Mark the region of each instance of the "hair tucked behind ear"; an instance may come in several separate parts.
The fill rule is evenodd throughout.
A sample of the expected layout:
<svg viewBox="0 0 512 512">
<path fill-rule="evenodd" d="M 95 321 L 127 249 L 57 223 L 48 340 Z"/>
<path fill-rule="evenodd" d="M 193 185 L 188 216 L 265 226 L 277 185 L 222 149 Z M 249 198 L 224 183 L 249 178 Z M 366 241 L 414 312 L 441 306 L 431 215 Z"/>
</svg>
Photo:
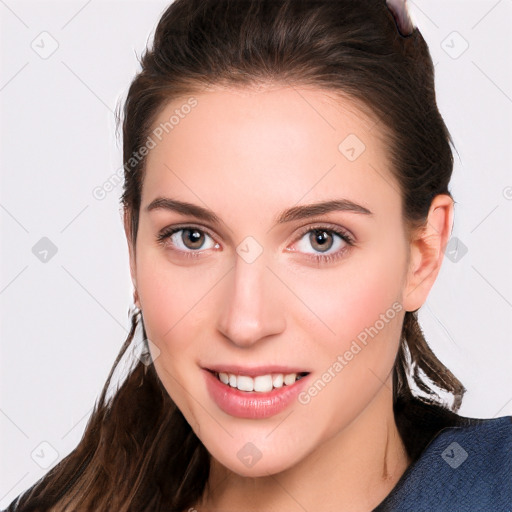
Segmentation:
<svg viewBox="0 0 512 512">
<path fill-rule="evenodd" d="M 412 395 L 408 380 L 407 369 L 411 373 L 410 377 L 418 389 L 427 395 L 426 400 L 439 401 L 439 396 L 424 379 L 426 377 L 440 388 L 453 395 L 453 403 L 451 408 L 456 411 L 460 408 L 465 389 L 452 372 L 441 363 L 432 352 L 425 339 L 417 318 L 417 312 L 406 312 L 402 330 L 402 341 L 397 358 L 395 377 L 395 400 L 402 398 L 408 398 Z"/>
<path fill-rule="evenodd" d="M 463 396 L 466 390 L 462 384 L 444 364 L 440 362 L 429 347 L 419 324 L 416 312 L 405 312 L 400 344 L 393 371 L 393 395 L 395 418 L 396 424 L 411 459 L 416 461 L 430 438 L 441 428 L 466 423 L 466 418 L 457 416 L 456 412 L 460 407 Z M 452 395 L 453 400 L 451 405 L 445 404 L 431 384 Z M 411 380 L 415 385 L 425 396 L 419 398 L 413 393 L 410 385 Z"/>
<path fill-rule="evenodd" d="M 436 105 L 433 64 L 425 42 L 418 29 L 409 24 L 404 2 L 369 0 L 177 0 L 163 13 L 155 32 L 153 45 L 141 58 L 141 70 L 131 84 L 124 104 L 123 145 L 125 180 L 122 203 L 129 220 L 129 243 L 135 248 L 145 168 L 143 149 L 152 133 L 153 121 L 169 101 L 203 92 L 215 86 L 246 87 L 268 84 L 312 86 L 351 99 L 376 120 L 388 149 L 390 166 L 400 186 L 404 223 L 409 229 L 425 224 L 432 199 L 438 194 L 447 194 L 453 165 L 451 138 Z M 131 345 L 140 320 L 143 340 L 146 334 L 140 313 L 134 313 L 131 330 L 118 356 L 77 448 L 13 503 L 7 511 L 41 511 L 183 512 L 199 500 L 207 484 L 210 460 L 209 455 L 163 387 L 153 367 L 138 361 L 108 401 L 106 397 L 114 371 Z M 455 422 L 465 388 L 431 351 L 418 324 L 416 311 L 405 313 L 401 343 L 393 370 L 394 416 L 409 455 L 414 460 L 425 446 L 425 432 L 433 434 L 443 425 Z M 445 403 L 439 392 L 453 395 L 452 405 Z"/>
</svg>

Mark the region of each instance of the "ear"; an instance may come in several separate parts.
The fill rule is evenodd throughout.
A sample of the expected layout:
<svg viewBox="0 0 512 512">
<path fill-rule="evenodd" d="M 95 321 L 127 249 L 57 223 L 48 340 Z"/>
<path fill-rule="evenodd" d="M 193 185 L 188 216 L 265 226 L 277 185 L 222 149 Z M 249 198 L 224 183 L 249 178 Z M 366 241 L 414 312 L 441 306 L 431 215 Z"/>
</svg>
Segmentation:
<svg viewBox="0 0 512 512">
<path fill-rule="evenodd" d="M 409 262 L 407 274 L 407 282 L 403 296 L 403 303 L 405 311 L 415 311 L 424 304 L 441 268 L 447 243 L 451 235 L 453 224 L 453 200 L 448 194 L 439 194 L 433 199 L 430 207 L 426 224 L 412 235 L 410 246 Z"/>
<path fill-rule="evenodd" d="M 138 308 L 142 307 L 140 305 L 137 289 L 136 276 L 136 270 L 135 249 L 132 245 L 131 224 L 131 216 L 125 208 L 123 216 L 124 229 L 128 247 L 129 253 L 129 257 L 130 271 L 132 282 L 134 289 L 134 303 Z"/>
</svg>

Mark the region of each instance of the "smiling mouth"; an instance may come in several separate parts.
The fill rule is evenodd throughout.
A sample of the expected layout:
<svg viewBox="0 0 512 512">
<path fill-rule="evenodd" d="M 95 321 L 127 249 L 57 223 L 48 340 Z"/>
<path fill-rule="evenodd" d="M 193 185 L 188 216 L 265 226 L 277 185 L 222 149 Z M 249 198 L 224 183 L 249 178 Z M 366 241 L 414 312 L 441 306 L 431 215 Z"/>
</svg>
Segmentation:
<svg viewBox="0 0 512 512">
<path fill-rule="evenodd" d="M 223 372 L 219 372 L 208 370 L 222 383 L 232 388 L 245 392 L 259 392 L 264 393 L 287 386 L 291 386 L 296 382 L 309 374 L 309 372 L 291 373 L 290 374 L 276 373 L 267 374 L 253 377 L 249 376 Z"/>
</svg>

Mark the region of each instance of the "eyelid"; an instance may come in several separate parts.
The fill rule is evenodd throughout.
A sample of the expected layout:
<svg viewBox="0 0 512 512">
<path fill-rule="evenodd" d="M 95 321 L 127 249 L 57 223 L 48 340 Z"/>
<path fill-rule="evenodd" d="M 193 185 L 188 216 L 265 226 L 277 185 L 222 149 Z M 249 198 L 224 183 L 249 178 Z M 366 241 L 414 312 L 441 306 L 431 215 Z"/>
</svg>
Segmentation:
<svg viewBox="0 0 512 512">
<path fill-rule="evenodd" d="M 298 241 L 305 234 L 311 231 L 323 229 L 334 233 L 347 238 L 352 245 L 356 243 L 356 240 L 353 234 L 347 229 L 338 225 L 327 222 L 317 222 L 315 223 L 306 225 L 299 229 L 299 234 L 295 237 L 294 243 Z"/>
<path fill-rule="evenodd" d="M 182 223 L 174 225 L 163 227 L 157 234 L 157 238 L 159 239 L 164 236 L 168 237 L 172 233 L 189 228 L 196 229 L 199 231 L 203 232 L 208 235 L 214 240 L 218 243 L 216 236 L 210 229 L 204 226 L 198 224 L 190 223 Z"/>
</svg>

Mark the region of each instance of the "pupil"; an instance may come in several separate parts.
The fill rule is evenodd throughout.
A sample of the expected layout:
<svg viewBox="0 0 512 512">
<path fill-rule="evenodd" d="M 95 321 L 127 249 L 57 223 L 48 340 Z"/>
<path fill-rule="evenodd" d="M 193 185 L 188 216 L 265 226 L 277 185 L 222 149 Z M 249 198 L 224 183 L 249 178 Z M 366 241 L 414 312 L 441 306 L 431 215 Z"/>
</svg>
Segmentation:
<svg viewBox="0 0 512 512">
<path fill-rule="evenodd" d="M 326 231 L 315 230 L 311 233 L 310 237 L 313 247 L 322 251 L 326 251 L 330 249 L 333 243 L 332 238 Z M 314 246 L 318 244 L 318 248 Z M 330 243 L 328 242 L 330 238 Z"/>
<path fill-rule="evenodd" d="M 184 238 L 184 242 L 187 247 L 195 249 L 200 248 L 203 243 L 204 234 L 197 230 L 192 230 L 188 229 L 184 230 L 184 234 L 187 233 L 187 234 Z"/>
</svg>

